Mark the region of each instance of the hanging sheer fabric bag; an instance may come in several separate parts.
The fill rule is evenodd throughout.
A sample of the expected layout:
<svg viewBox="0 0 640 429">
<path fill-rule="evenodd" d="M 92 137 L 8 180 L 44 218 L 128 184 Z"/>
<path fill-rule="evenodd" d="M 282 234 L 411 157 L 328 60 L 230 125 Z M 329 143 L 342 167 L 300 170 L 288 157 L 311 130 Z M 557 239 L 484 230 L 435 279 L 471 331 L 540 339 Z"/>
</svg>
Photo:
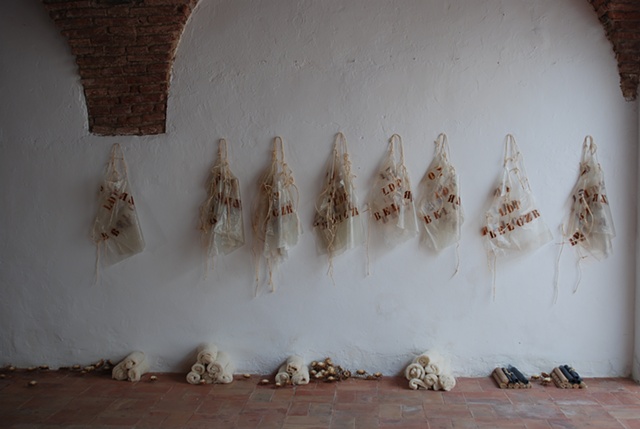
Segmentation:
<svg viewBox="0 0 640 429">
<path fill-rule="evenodd" d="M 603 260 L 612 254 L 612 240 L 616 235 L 612 216 L 605 186 L 604 173 L 597 159 L 597 147 L 592 137 L 588 135 L 584 140 L 580 165 L 580 175 L 572 192 L 571 203 L 571 212 L 565 230 L 566 238 L 571 245 L 577 249 L 579 257 L 583 258 L 583 250 L 598 260 Z"/>
<path fill-rule="evenodd" d="M 228 254 L 245 244 L 242 206 L 239 181 L 230 170 L 228 158 L 227 143 L 225 139 L 220 139 L 217 158 L 211 170 L 207 185 L 207 197 L 200 210 L 200 227 L 202 240 L 207 251 L 208 259 L 214 260 L 215 256 L 222 254 Z"/>
<path fill-rule="evenodd" d="M 299 237 L 302 232 L 297 210 L 299 197 L 298 190 L 293 178 L 291 170 L 285 161 L 285 156 L 282 138 L 278 136 L 273 141 L 271 164 L 260 180 L 258 193 L 253 212 L 254 252 L 256 259 L 256 295 L 259 287 L 259 272 L 262 259 L 266 262 L 271 290 L 275 290 L 272 273 L 275 267 L 287 258 L 289 250 L 297 244 Z"/>
<path fill-rule="evenodd" d="M 374 182 L 372 190 L 372 196 L 369 204 L 372 222 L 375 228 L 381 231 L 385 244 L 392 247 L 418 235 L 418 227 L 413 195 L 411 188 L 409 175 L 405 165 L 404 150 L 401 137 L 397 134 L 393 134 L 389 141 L 388 151 Z M 400 155 L 400 161 L 396 161 L 395 147 L 399 147 Z"/>
<path fill-rule="evenodd" d="M 316 212 L 313 224 L 317 234 L 317 247 L 320 253 L 329 255 L 329 274 L 332 275 L 332 258 L 347 250 L 355 247 L 364 243 L 365 239 L 364 227 L 356 195 L 347 147 L 346 139 L 342 133 L 338 133 L 335 139 L 332 157 L 327 170 L 324 188 L 316 203 Z"/>
<path fill-rule="evenodd" d="M 490 263 L 494 277 L 494 297 L 495 295 L 495 272 L 496 258 L 502 256 L 513 255 L 523 252 L 535 250 L 552 240 L 552 235 L 544 221 L 534 199 L 526 174 L 522 158 L 514 137 L 510 134 L 506 136 L 503 174 L 491 205 L 485 216 L 485 223 L 481 233 L 484 237 Z"/>
<path fill-rule="evenodd" d="M 126 162 L 120 145 L 116 143 L 112 147 L 105 177 L 100 187 L 98 212 L 95 219 L 91 235 L 93 241 L 97 247 L 97 264 L 101 260 L 106 265 L 112 265 L 140 252 L 144 249 L 145 243 L 139 223 L 135 204 L 128 178 Z"/>
<path fill-rule="evenodd" d="M 429 246 L 436 251 L 440 251 L 460 241 L 461 229 L 464 219 L 460 196 L 458 177 L 455 169 L 449 160 L 449 148 L 446 134 L 441 133 L 435 142 L 436 148 L 434 158 L 430 164 L 420 184 L 420 198 L 418 206 L 418 213 L 425 235 L 426 240 Z"/>
</svg>

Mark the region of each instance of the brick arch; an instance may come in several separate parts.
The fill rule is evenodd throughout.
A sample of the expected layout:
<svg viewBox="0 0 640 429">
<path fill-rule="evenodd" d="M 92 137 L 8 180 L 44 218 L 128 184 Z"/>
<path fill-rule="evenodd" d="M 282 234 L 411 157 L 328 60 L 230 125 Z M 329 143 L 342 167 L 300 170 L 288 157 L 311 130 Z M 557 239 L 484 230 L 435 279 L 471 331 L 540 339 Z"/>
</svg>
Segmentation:
<svg viewBox="0 0 640 429">
<path fill-rule="evenodd" d="M 620 78 L 620 86 L 625 100 L 632 101 L 637 98 L 640 75 L 640 1 L 636 0 L 589 0 L 605 30 L 607 36 L 611 43 L 617 59 Z"/>
<path fill-rule="evenodd" d="M 185 25 L 198 0 L 42 0 L 51 17 L 67 39 L 75 57 L 84 91 L 88 115 L 89 132 L 100 135 L 148 135 L 165 133 L 166 127 L 166 111 L 171 70 L 177 45 Z M 623 96 L 630 101 L 636 99 L 640 77 L 640 0 L 588 0 L 595 10 L 613 47 L 617 59 Z"/>
<path fill-rule="evenodd" d="M 177 45 L 185 25 L 198 0 L 42 0 L 51 17 L 67 39 L 76 60 L 85 96 L 90 132 L 99 135 L 148 135 L 165 133 L 166 127 L 166 112 L 170 75 Z"/>
</svg>

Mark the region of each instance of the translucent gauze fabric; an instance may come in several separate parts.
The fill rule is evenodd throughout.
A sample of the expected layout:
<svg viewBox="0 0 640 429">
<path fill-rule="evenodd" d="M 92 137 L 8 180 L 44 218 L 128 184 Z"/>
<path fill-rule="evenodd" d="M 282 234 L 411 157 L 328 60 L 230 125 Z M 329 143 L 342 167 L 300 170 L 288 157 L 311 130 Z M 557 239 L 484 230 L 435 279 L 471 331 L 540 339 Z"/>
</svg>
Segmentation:
<svg viewBox="0 0 640 429">
<path fill-rule="evenodd" d="M 601 166 L 598 162 L 596 154 L 597 148 L 591 136 L 587 136 L 584 141 L 580 166 L 580 175 L 572 192 L 571 205 L 571 211 L 565 231 L 570 244 L 584 250 L 598 260 L 604 259 L 613 253 L 612 240 L 616 235 L 608 198 L 605 186 L 604 175 Z"/>
<path fill-rule="evenodd" d="M 418 235 L 418 227 L 414 202 L 409 176 L 405 166 L 401 138 L 397 135 L 393 135 L 389 142 L 389 149 L 373 184 L 370 203 L 371 216 L 375 228 L 382 233 L 385 243 L 390 246 L 394 246 Z M 399 146 L 402 154 L 399 162 L 396 161 L 394 144 Z"/>
<path fill-rule="evenodd" d="M 298 194 L 291 171 L 284 159 L 284 150 L 281 137 L 277 137 L 274 141 L 271 164 L 260 180 L 258 193 L 253 215 L 253 227 L 256 241 L 257 253 L 265 259 L 270 273 L 274 266 L 286 258 L 290 249 L 296 245 L 302 230 L 297 211 Z"/>
<path fill-rule="evenodd" d="M 505 152 L 505 159 L 502 177 L 489 210 L 486 213 L 486 222 L 482 232 L 485 238 L 485 242 L 490 255 L 503 256 L 536 249 L 552 240 L 552 236 L 534 200 L 523 165 L 521 155 L 513 137 L 508 134 Z"/>
<path fill-rule="evenodd" d="M 419 220 L 425 232 L 426 241 L 433 250 L 439 251 L 459 242 L 461 234 L 461 228 L 464 218 L 460 195 L 458 177 L 455 169 L 449 160 L 448 155 L 449 150 L 446 134 L 441 134 L 436 141 L 436 149 L 434 157 L 427 170 L 420 184 L 420 197 L 418 205 Z"/>
<path fill-rule="evenodd" d="M 107 265 L 112 265 L 140 252 L 144 249 L 145 243 L 139 223 L 136 207 L 127 175 L 127 170 L 124 156 L 119 144 L 115 144 L 112 149 L 105 177 L 100 187 L 98 200 L 99 204 L 91 235 L 93 241 L 99 248 L 99 258 Z"/>
<path fill-rule="evenodd" d="M 201 208 L 201 227 L 202 235 L 210 256 L 230 253 L 242 246 L 245 242 L 241 195 L 239 182 L 230 169 L 226 149 L 226 141 L 221 140 L 217 159 L 212 168 L 208 182 L 207 191 L 207 198 Z"/>
<path fill-rule="evenodd" d="M 348 153 L 346 149 L 346 141 L 343 134 L 339 133 L 334 144 L 333 154 L 327 172 L 324 187 L 316 205 L 316 213 L 313 224 L 317 234 L 317 248 L 320 253 L 327 254 L 332 257 L 364 243 L 365 238 L 364 229 L 355 190 Z"/>
</svg>

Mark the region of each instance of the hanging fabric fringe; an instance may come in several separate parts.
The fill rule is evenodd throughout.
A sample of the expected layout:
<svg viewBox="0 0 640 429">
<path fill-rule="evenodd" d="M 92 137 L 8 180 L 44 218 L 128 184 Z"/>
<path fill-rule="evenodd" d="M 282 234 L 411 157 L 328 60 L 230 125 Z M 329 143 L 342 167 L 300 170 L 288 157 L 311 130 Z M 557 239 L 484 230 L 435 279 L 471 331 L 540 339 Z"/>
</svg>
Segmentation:
<svg viewBox="0 0 640 429">
<path fill-rule="evenodd" d="M 127 168 L 121 147 L 117 143 L 112 146 L 109 161 L 104 179 L 100 187 L 98 200 L 100 205 L 92 228 L 91 237 L 97 248 L 96 265 L 96 277 L 101 261 L 108 266 L 119 262 L 142 251 L 146 247 L 139 223 L 136 209 L 127 173 Z"/>
<path fill-rule="evenodd" d="M 241 197 L 239 181 L 232 173 L 229 166 L 228 158 L 227 143 L 225 139 L 220 139 L 217 159 L 212 167 L 207 187 L 207 198 L 200 208 L 200 227 L 202 240 L 207 252 L 208 259 L 213 261 L 216 256 L 222 254 L 228 254 L 245 244 Z"/>
<path fill-rule="evenodd" d="M 570 200 L 571 208 L 567 222 L 562 228 L 563 242 L 559 252 L 554 285 L 557 296 L 558 284 L 559 261 L 565 242 L 576 248 L 577 259 L 576 263 L 578 275 L 573 292 L 577 292 L 582 276 L 581 262 L 590 256 L 598 260 L 604 260 L 613 253 L 612 241 L 616 234 L 605 185 L 604 174 L 600 164 L 597 159 L 597 147 L 592 136 L 587 135 L 583 142 L 580 166 L 580 174 L 572 192 Z"/>
<path fill-rule="evenodd" d="M 533 251 L 552 240 L 551 233 L 541 216 L 536 204 L 529 184 L 521 154 L 513 136 L 508 134 L 505 141 L 505 152 L 502 177 L 489 210 L 485 213 L 485 223 L 481 232 L 484 237 L 493 278 L 493 294 L 495 299 L 495 274 L 497 258 L 501 256 L 514 255 L 522 252 Z"/>
<path fill-rule="evenodd" d="M 260 262 L 264 259 L 266 263 L 271 291 L 275 291 L 273 280 L 273 272 L 276 266 L 286 259 L 291 248 L 296 245 L 302 231 L 297 211 L 299 196 L 291 171 L 285 160 L 284 148 L 282 138 L 278 136 L 273 141 L 271 165 L 260 179 L 259 189 L 253 212 L 254 250 L 254 255 L 256 259 L 256 296 L 259 288 L 259 282 Z"/>
<path fill-rule="evenodd" d="M 338 133 L 335 139 L 332 158 L 327 170 L 324 188 L 317 201 L 316 210 L 313 226 L 317 233 L 317 246 L 320 253 L 327 254 L 329 258 L 329 276 L 333 274 L 333 258 L 348 249 L 353 248 L 364 243 L 365 234 L 354 186 L 346 140 L 342 133 Z"/>
</svg>

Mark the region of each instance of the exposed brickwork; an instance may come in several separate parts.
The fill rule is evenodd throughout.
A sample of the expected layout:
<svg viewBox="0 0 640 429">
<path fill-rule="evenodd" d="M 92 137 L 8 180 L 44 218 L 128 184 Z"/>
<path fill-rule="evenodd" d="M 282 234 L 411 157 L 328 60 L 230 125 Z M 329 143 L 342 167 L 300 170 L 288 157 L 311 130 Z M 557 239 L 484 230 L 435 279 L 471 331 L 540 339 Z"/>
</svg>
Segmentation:
<svg viewBox="0 0 640 429">
<path fill-rule="evenodd" d="M 165 133 L 167 101 L 171 69 L 177 45 L 185 24 L 198 0 L 43 0 L 44 5 L 68 42 L 75 57 L 85 94 L 90 132 L 101 135 L 148 135 Z"/>
<path fill-rule="evenodd" d="M 611 42 L 617 59 L 620 76 L 620 85 L 625 99 L 631 101 L 636 99 L 640 80 L 640 0 L 589 0 L 596 12 L 606 32 L 608 38 Z"/>
<path fill-rule="evenodd" d="M 166 128 L 166 113 L 170 74 L 176 48 L 186 22 L 198 0 L 42 0 L 50 15 L 68 41 L 76 60 L 85 94 L 90 132 L 102 135 L 147 135 L 164 133 Z M 588 0 L 594 8 L 612 44 L 617 58 L 623 95 L 628 100 L 636 100 L 640 78 L 640 0 Z"/>
</svg>

